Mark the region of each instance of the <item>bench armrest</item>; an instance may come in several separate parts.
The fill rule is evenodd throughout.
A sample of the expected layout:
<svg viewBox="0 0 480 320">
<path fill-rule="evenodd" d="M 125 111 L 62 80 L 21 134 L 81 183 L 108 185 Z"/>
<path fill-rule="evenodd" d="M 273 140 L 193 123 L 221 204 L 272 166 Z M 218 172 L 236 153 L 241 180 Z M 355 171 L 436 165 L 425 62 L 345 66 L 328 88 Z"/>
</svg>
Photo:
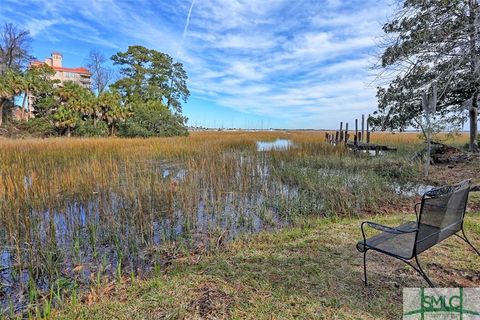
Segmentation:
<svg viewBox="0 0 480 320">
<path fill-rule="evenodd" d="M 408 230 L 405 230 L 394 228 L 376 223 L 368 221 L 364 221 L 361 226 L 363 232 L 363 229 L 364 225 L 368 225 L 368 226 L 377 230 L 378 230 L 393 234 L 403 234 L 415 232 L 419 229 L 416 228 Z"/>
<path fill-rule="evenodd" d="M 419 207 L 423 204 L 421 203 L 416 203 L 414 207 L 415 215 L 416 213 L 417 223 L 419 220 Z"/>
<path fill-rule="evenodd" d="M 363 221 L 361 225 L 361 230 L 363 238 L 363 243 L 366 248 L 366 237 L 364 229 L 364 226 L 367 225 L 372 228 L 389 233 L 396 234 L 405 234 L 415 232 L 419 229 L 417 228 L 416 228 L 408 230 L 403 230 L 386 226 L 382 225 L 369 221 Z"/>
</svg>

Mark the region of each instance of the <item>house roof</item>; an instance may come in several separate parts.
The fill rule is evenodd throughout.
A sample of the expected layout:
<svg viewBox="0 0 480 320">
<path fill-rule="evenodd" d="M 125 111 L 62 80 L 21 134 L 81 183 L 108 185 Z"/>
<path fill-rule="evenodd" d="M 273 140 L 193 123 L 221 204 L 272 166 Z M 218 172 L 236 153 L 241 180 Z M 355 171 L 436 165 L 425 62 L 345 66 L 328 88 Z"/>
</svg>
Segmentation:
<svg viewBox="0 0 480 320">
<path fill-rule="evenodd" d="M 73 68 L 57 67 L 53 66 L 52 68 L 57 71 L 62 71 L 76 73 L 82 74 L 86 74 L 90 75 L 90 73 L 86 68 L 82 67 Z"/>
<path fill-rule="evenodd" d="M 53 66 L 49 66 L 52 67 L 55 71 L 59 71 L 68 72 L 82 74 L 90 75 L 91 73 L 86 68 L 82 67 L 72 68 L 59 67 Z M 30 64 L 33 66 L 38 66 L 46 63 L 39 61 L 34 61 Z"/>
<path fill-rule="evenodd" d="M 63 56 L 64 55 L 59 52 L 55 51 L 50 54 L 52 55 L 59 55 L 63 57 Z"/>
</svg>

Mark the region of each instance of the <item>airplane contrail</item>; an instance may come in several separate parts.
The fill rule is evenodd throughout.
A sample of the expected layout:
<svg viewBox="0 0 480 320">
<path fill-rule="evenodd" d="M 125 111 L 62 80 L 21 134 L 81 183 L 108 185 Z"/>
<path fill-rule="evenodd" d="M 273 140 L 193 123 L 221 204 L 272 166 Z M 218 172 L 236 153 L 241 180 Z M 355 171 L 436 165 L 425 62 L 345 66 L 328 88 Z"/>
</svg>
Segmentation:
<svg viewBox="0 0 480 320">
<path fill-rule="evenodd" d="M 196 0 L 192 0 L 191 4 L 187 17 L 186 24 L 185 24 L 182 36 L 181 41 L 177 49 L 177 56 L 180 49 L 183 45 L 185 38 L 187 34 L 191 16 L 193 8 L 195 4 Z"/>
</svg>

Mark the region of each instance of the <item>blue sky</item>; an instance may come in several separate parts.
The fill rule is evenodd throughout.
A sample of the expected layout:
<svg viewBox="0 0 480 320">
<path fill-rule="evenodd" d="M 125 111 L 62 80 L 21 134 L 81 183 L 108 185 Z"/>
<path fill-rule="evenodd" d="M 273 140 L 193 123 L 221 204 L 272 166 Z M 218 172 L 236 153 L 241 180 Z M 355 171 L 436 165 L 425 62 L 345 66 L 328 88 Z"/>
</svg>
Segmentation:
<svg viewBox="0 0 480 320">
<path fill-rule="evenodd" d="M 119 51 L 124 51 L 130 45 L 138 44 L 167 53 L 184 64 L 189 76 L 188 84 L 192 94 L 184 110 L 190 125 L 256 128 L 337 128 L 339 121 L 350 121 L 364 113 L 372 113 L 376 108 L 374 75 L 370 68 L 376 60 L 382 27 L 393 10 L 390 1 L 358 0 L 196 0 L 142 0 L 130 1 L 108 0 L 0 0 L 0 22 L 12 22 L 31 31 L 33 54 L 40 59 L 47 57 L 51 51 L 63 52 L 65 67 L 82 66 L 90 49 L 98 48 L 108 57 Z"/>
</svg>

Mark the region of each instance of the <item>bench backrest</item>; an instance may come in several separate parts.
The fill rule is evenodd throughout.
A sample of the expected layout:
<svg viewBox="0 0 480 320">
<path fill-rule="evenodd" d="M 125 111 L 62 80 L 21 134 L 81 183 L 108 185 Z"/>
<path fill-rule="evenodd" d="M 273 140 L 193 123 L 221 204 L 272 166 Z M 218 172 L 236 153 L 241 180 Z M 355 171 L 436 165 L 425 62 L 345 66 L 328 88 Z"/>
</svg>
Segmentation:
<svg viewBox="0 0 480 320">
<path fill-rule="evenodd" d="M 420 213 L 418 221 L 418 230 L 415 243 L 416 247 L 416 253 L 418 254 L 424 251 L 454 234 L 462 229 L 466 206 L 471 185 L 471 180 L 466 180 L 456 185 L 431 190 L 423 195 Z"/>
</svg>

